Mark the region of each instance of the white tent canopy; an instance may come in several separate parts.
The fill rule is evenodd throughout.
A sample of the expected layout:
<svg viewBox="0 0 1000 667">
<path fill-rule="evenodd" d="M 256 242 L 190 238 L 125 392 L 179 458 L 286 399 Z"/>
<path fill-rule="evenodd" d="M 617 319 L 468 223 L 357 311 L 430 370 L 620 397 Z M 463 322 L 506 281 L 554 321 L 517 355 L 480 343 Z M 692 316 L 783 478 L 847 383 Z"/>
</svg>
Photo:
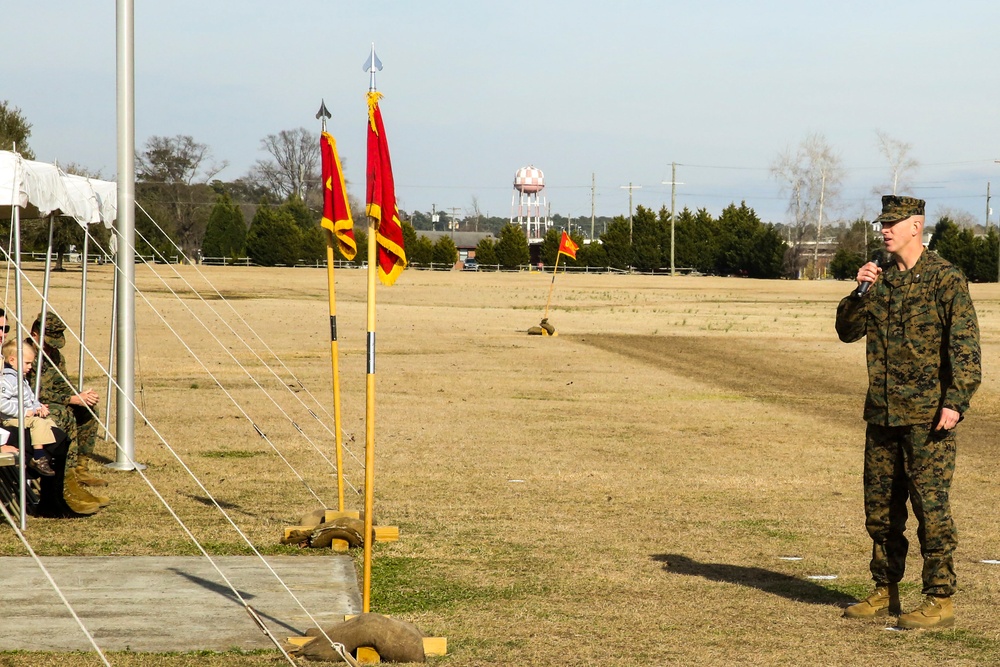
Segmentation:
<svg viewBox="0 0 1000 667">
<path fill-rule="evenodd" d="M 25 159 L 16 153 L 0 150 L 0 211 L 9 215 L 10 208 L 14 206 L 21 208 L 23 217 L 46 217 L 51 214 L 69 216 L 85 226 L 99 222 L 110 228 L 116 216 L 117 202 L 117 183 L 66 174 L 54 165 Z"/>
</svg>

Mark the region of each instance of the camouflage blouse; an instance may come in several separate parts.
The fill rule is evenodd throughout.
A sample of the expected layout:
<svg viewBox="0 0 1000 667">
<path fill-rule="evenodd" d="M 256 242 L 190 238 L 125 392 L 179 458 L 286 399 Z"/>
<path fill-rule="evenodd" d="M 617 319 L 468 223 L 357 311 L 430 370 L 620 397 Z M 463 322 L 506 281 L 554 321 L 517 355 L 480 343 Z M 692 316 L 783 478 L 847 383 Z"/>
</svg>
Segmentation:
<svg viewBox="0 0 1000 667">
<path fill-rule="evenodd" d="M 836 328 L 841 341 L 853 342 L 867 336 L 867 358 L 869 385 L 863 416 L 867 422 L 887 426 L 900 426 L 933 422 L 943 406 L 964 413 L 981 381 L 981 362 L 978 321 L 965 278 L 958 269 L 934 253 L 926 251 L 909 271 L 901 271 L 891 262 L 864 298 L 852 294 L 842 299 L 837 309 Z"/>
</svg>

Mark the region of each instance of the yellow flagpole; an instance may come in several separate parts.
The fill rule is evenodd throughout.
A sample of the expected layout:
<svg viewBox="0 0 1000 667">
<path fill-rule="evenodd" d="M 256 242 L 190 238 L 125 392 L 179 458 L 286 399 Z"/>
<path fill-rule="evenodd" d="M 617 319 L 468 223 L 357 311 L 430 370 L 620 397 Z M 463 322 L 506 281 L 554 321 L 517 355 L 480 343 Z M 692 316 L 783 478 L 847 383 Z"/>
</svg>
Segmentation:
<svg viewBox="0 0 1000 667">
<path fill-rule="evenodd" d="M 553 274 L 551 282 L 544 314 L 543 319 L 547 319 L 552 294 L 554 286 L 555 277 L 557 272 L 558 265 L 561 252 L 557 252 L 557 256 L 554 267 Z"/>
<path fill-rule="evenodd" d="M 344 512 L 344 490 L 342 440 L 342 425 L 339 374 L 339 360 L 335 294 L 334 261 L 335 257 L 334 248 L 336 242 L 333 232 L 325 228 L 327 245 L 326 249 L 331 343 L 332 375 L 335 429 L 336 462 L 338 497 L 338 510 Z"/>
<path fill-rule="evenodd" d="M 364 527 L 364 538 L 362 612 L 368 613 L 370 608 L 374 502 L 375 388 L 375 298 L 377 261 L 376 250 L 376 239 L 379 220 L 370 217 L 368 239 L 367 334 L 366 415 Z"/>
</svg>

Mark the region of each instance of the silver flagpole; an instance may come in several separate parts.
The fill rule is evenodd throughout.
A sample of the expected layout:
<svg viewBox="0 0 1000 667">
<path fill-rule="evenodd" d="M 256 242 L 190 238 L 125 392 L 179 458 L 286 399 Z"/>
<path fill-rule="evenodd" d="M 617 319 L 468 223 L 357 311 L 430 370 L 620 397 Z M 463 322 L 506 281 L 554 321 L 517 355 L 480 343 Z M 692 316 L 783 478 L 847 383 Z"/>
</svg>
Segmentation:
<svg viewBox="0 0 1000 667">
<path fill-rule="evenodd" d="M 135 221 L 134 156 L 135 152 L 134 91 L 134 0 L 116 0 L 117 64 L 117 166 L 118 204 L 116 226 L 119 240 L 116 269 L 120 276 L 116 306 L 118 314 L 117 329 L 117 352 L 116 437 L 118 442 L 116 461 L 108 466 L 118 470 L 132 470 L 136 468 L 134 461 L 134 325 Z"/>
</svg>

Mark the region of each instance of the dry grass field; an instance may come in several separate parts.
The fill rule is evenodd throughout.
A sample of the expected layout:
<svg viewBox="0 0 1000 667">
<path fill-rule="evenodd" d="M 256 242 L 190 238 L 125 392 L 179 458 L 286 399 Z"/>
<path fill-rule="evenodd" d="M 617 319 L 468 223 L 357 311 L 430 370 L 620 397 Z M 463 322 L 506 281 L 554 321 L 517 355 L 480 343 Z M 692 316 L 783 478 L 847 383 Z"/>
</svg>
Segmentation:
<svg viewBox="0 0 1000 667">
<path fill-rule="evenodd" d="M 889 632 L 885 621 L 847 622 L 840 609 L 870 590 L 861 495 L 862 407 L 865 379 L 863 344 L 843 345 L 832 328 L 836 303 L 851 287 L 846 283 L 560 274 L 550 315 L 559 337 L 527 337 L 524 332 L 542 317 L 549 275 L 408 272 L 391 288 L 378 289 L 376 510 L 380 523 L 400 526 L 402 540 L 376 547 L 373 609 L 412 621 L 431 635 L 448 636 L 450 654 L 433 662 L 460 667 L 475 665 L 987 665 L 1000 663 L 1000 567 L 979 562 L 1000 557 L 1000 519 L 996 499 L 1000 453 L 1000 287 L 973 285 L 983 333 L 985 382 L 960 430 L 953 503 L 959 531 L 957 629 L 940 632 Z M 314 269 L 199 268 L 228 300 L 223 303 L 193 267 L 139 267 L 136 314 L 141 396 L 151 427 L 137 419 L 136 451 L 151 481 L 213 554 L 243 554 L 249 550 L 157 436 L 158 432 L 261 551 L 324 558 L 327 553 L 277 545 L 283 527 L 319 505 L 307 485 L 329 506 L 337 504 L 333 470 L 316 450 L 333 459 L 332 438 L 300 402 L 322 411 L 233 314 L 249 322 L 289 369 L 332 413 L 325 273 Z M 113 505 L 93 518 L 30 521 L 28 534 L 41 555 L 192 554 L 197 552 L 137 473 L 110 473 Z M 354 455 L 363 456 L 365 276 L 360 270 L 338 271 L 338 305 L 344 420 Z M 162 655 L 110 654 L 115 665 L 284 665 L 272 651 L 264 654 Z M 106 360 L 110 314 L 110 268 L 92 271 L 87 339 Z M 55 276 L 52 299 L 74 330 L 79 319 L 78 271 Z M 918 603 L 920 562 L 913 525 L 904 607 Z M 67 665 L 67 655 L 0 654 L 3 665 Z M 9 529 L 0 529 L 0 555 L 24 554 Z M 105 392 L 96 363 L 90 361 L 87 383 Z M 348 456 L 348 480 L 360 488 L 361 468 Z M 72 664 L 98 664 L 93 656 L 74 655 Z M 350 493 L 347 506 L 360 507 L 361 497 Z M 113 459 L 112 445 L 103 444 L 99 453 Z"/>
</svg>

